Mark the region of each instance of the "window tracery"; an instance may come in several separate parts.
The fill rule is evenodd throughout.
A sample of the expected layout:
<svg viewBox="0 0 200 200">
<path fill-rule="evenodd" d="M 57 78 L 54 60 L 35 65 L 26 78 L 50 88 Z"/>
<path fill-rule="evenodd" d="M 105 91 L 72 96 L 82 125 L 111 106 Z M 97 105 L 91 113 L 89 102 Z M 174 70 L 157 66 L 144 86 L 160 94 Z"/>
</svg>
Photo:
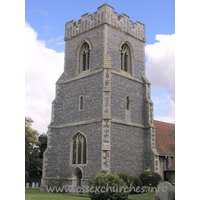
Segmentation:
<svg viewBox="0 0 200 200">
<path fill-rule="evenodd" d="M 73 138 L 72 146 L 73 144 L 72 151 L 72 164 L 86 164 L 86 139 L 84 135 L 80 133 L 77 133 Z"/>
</svg>

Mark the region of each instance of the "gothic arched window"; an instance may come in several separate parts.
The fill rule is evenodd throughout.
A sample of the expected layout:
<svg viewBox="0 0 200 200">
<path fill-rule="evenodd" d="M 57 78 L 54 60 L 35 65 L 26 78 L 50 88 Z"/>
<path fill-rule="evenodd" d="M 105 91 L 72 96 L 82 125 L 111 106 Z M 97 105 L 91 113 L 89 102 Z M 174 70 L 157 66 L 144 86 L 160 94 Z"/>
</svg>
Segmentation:
<svg viewBox="0 0 200 200">
<path fill-rule="evenodd" d="M 132 73 L 131 66 L 131 54 L 129 46 L 125 43 L 125 44 L 122 45 L 121 52 L 121 70 L 128 72 L 131 74 Z"/>
<path fill-rule="evenodd" d="M 89 67 L 90 53 L 89 46 L 85 41 L 81 47 L 79 57 L 80 62 L 79 65 L 79 73 L 83 71 L 85 71 L 89 69 Z"/>
<path fill-rule="evenodd" d="M 72 164 L 86 164 L 86 139 L 84 135 L 80 133 L 78 133 L 73 137 L 72 146 Z"/>
</svg>

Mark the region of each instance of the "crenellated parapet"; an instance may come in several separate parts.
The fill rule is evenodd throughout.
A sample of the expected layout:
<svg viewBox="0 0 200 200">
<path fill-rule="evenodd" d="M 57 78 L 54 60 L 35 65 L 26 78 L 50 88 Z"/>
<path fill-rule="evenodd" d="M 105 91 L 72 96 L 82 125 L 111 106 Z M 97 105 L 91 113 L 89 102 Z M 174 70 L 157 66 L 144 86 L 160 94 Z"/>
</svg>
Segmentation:
<svg viewBox="0 0 200 200">
<path fill-rule="evenodd" d="M 123 14 L 119 15 L 114 10 L 114 8 L 106 4 L 101 5 L 103 6 L 98 7 L 97 11 L 93 14 L 87 13 L 83 15 L 82 15 L 81 19 L 77 21 L 73 20 L 65 24 L 65 36 L 64 40 L 66 40 L 74 36 L 87 31 L 104 23 L 106 23 L 110 25 L 114 28 L 129 34 L 145 42 L 145 25 L 137 21 L 134 23 L 131 21 L 127 15 L 122 13 Z"/>
</svg>

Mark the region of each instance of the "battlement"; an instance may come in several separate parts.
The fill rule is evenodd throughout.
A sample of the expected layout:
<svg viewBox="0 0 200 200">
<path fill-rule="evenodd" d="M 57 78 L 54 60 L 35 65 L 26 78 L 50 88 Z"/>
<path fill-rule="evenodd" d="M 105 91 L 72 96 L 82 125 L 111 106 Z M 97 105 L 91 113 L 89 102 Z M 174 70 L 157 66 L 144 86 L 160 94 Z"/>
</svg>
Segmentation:
<svg viewBox="0 0 200 200">
<path fill-rule="evenodd" d="M 74 20 L 71 21 L 66 23 L 65 28 L 65 36 L 64 40 L 66 40 L 74 36 L 91 29 L 100 25 L 104 23 L 110 24 L 112 27 L 118 30 L 122 31 L 131 35 L 145 42 L 145 25 L 137 21 L 134 23 L 131 21 L 127 15 L 123 13 L 118 15 L 114 10 L 114 8 L 110 6 L 105 3 L 101 6 L 97 8 L 97 11 L 93 14 L 87 13 L 81 16 L 81 19 L 78 20 L 78 22 Z"/>
</svg>

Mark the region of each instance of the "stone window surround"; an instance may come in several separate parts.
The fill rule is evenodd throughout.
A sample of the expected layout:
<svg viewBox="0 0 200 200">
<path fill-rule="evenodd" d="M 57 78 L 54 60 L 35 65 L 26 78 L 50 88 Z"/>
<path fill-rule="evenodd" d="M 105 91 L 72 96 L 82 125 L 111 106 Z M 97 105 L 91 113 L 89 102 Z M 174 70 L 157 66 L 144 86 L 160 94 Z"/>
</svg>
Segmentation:
<svg viewBox="0 0 200 200">
<path fill-rule="evenodd" d="M 83 133 L 79 131 L 74 134 L 73 135 L 70 141 L 70 160 L 69 158 L 70 162 L 70 166 L 78 166 L 76 167 L 82 166 L 86 166 L 88 161 L 87 150 L 88 150 L 87 145 L 87 139 L 85 135 L 84 133 L 83 135 Z M 80 134 L 85 140 L 86 146 L 86 163 L 83 163 L 83 143 L 82 143 L 81 158 L 81 162 L 82 163 L 78 164 L 78 155 L 77 151 L 78 149 L 77 144 L 79 143 L 76 143 L 76 164 L 73 164 L 73 142 L 74 138 L 78 135 L 76 134 Z"/>
<path fill-rule="evenodd" d="M 79 97 L 79 111 L 83 111 L 84 109 L 84 97 L 85 96 L 81 95 Z"/>
<path fill-rule="evenodd" d="M 130 44 L 129 43 L 129 42 L 123 40 L 122 42 L 121 40 L 120 47 L 121 63 L 120 69 L 123 71 L 127 72 L 128 73 L 132 76 L 133 76 L 133 58 L 132 60 L 133 54 L 133 50 Z M 126 66 L 126 70 L 125 67 L 125 54 L 127 57 Z"/>
<path fill-rule="evenodd" d="M 85 71 L 89 69 L 89 56 L 90 58 L 89 54 L 90 56 L 89 45 L 86 43 L 85 42 L 82 46 L 80 53 L 80 61 L 81 61 L 80 65 L 81 71 Z"/>
<path fill-rule="evenodd" d="M 129 96 L 126 96 L 126 110 L 129 111 L 130 109 L 131 104 L 131 100 Z"/>
<path fill-rule="evenodd" d="M 90 57 L 92 47 L 91 43 L 86 39 L 84 39 L 81 43 L 77 49 L 76 53 L 77 57 L 77 62 L 78 60 L 77 67 L 77 75 L 78 75 L 85 72 L 90 71 L 90 59 L 91 55 Z M 86 68 L 87 69 L 83 70 L 83 60 L 82 55 L 83 57 L 84 46 L 87 45 L 87 47 L 85 51 L 86 51 Z M 89 56 L 88 54 L 89 52 Z"/>
</svg>

